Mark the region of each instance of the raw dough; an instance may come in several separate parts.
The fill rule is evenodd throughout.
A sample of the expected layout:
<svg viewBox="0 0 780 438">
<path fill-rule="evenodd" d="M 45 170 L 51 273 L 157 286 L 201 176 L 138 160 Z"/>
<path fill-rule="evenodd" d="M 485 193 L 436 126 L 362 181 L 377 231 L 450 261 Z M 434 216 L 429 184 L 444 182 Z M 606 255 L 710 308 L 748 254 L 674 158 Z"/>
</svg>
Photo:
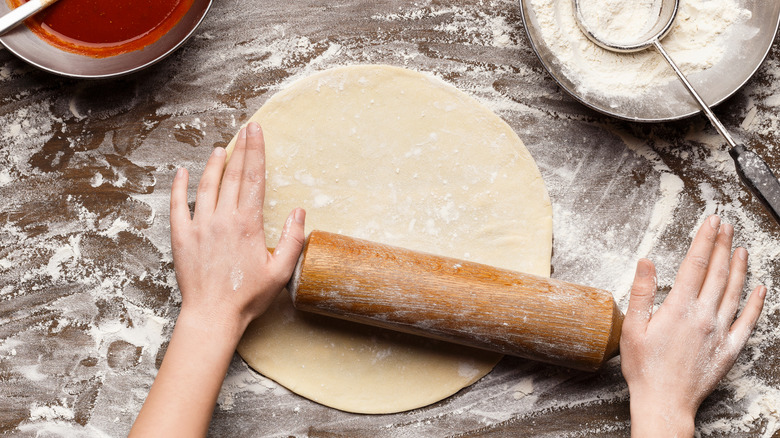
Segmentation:
<svg viewBox="0 0 780 438">
<path fill-rule="evenodd" d="M 367 65 L 336 68 L 301 79 L 271 98 L 251 119 L 262 125 L 267 145 L 267 193 L 264 213 L 268 245 L 275 245 L 286 217 L 296 205 L 307 209 L 307 230 L 319 229 L 423 251 L 470 260 L 539 275 L 549 276 L 552 228 L 550 199 L 535 163 L 513 130 L 491 111 L 467 95 L 433 77 L 400 68 Z M 283 292 L 266 314 L 250 325 L 237 350 L 252 368 L 304 397 L 341 410 L 360 413 L 392 413 L 416 408 L 440 401 L 481 378 L 495 366 L 500 355 L 302 313 L 293 310 L 288 294 Z"/>
</svg>

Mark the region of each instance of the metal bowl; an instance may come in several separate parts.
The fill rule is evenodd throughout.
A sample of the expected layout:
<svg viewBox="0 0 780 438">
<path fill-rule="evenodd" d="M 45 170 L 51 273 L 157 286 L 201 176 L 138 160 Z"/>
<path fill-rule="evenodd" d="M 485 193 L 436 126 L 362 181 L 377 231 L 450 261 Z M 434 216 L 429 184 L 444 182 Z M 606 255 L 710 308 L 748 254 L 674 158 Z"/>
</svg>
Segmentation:
<svg viewBox="0 0 780 438">
<path fill-rule="evenodd" d="M 105 58 L 95 58 L 63 51 L 47 43 L 38 37 L 24 25 L 19 26 L 0 37 L 0 42 L 11 52 L 25 61 L 43 70 L 64 76 L 80 78 L 104 78 L 120 76 L 135 72 L 158 62 L 179 48 L 194 32 L 212 5 L 212 0 L 194 0 L 192 6 L 176 25 L 158 40 L 143 49 Z M 0 0 L 0 16 L 10 10 L 5 1 Z"/>
<path fill-rule="evenodd" d="M 563 89 L 586 106 L 608 115 L 627 120 L 643 122 L 655 122 L 677 120 L 699 113 L 699 108 L 680 82 L 675 80 L 650 90 L 640 98 L 616 98 L 578 91 L 577 78 L 568 77 L 566 70 L 545 41 L 530 0 L 520 0 L 522 20 L 532 48 L 545 68 Z M 752 12 L 751 19 L 737 26 L 745 26 L 743 34 L 750 36 L 744 39 L 735 39 L 730 42 L 725 55 L 709 69 L 687 76 L 690 81 L 710 106 L 719 104 L 735 93 L 752 77 L 769 53 L 780 23 L 780 1 L 752 0 L 738 0 L 740 6 Z"/>
</svg>

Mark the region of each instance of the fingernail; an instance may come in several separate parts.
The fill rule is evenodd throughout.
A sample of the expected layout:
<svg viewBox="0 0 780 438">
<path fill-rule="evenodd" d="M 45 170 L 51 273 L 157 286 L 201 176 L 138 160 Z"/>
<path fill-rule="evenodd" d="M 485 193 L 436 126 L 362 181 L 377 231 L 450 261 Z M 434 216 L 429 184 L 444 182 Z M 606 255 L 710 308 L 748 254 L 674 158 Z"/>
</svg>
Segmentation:
<svg viewBox="0 0 780 438">
<path fill-rule="evenodd" d="M 252 123 L 249 123 L 246 129 L 247 133 L 247 136 L 251 137 L 255 137 L 259 136 L 260 130 L 260 128 L 258 124 L 254 122 L 250 122 Z"/>
<path fill-rule="evenodd" d="M 767 289 L 765 286 L 761 286 L 758 292 L 760 298 L 763 299 L 765 298 L 767 293 Z"/>
<path fill-rule="evenodd" d="M 213 152 L 212 152 L 214 156 L 222 156 L 226 155 L 226 152 L 224 148 L 220 147 L 215 147 L 217 148 L 214 148 Z"/>
<path fill-rule="evenodd" d="M 739 247 L 736 251 L 739 258 L 744 261 L 747 260 L 748 256 L 748 253 L 746 249 Z"/>
<path fill-rule="evenodd" d="M 721 220 L 719 216 L 715 215 L 712 215 L 709 220 L 710 224 L 713 229 L 718 230 L 720 225 Z"/>
<path fill-rule="evenodd" d="M 300 208 L 297 208 L 294 213 L 294 218 L 297 224 L 304 224 L 305 218 L 305 210 Z"/>
<path fill-rule="evenodd" d="M 239 133 L 239 139 L 243 139 L 247 137 L 247 130 L 246 128 L 242 128 Z"/>
<path fill-rule="evenodd" d="M 182 178 L 185 176 L 186 170 L 185 168 L 179 168 L 176 173 L 175 178 Z"/>
<path fill-rule="evenodd" d="M 650 267 L 648 263 L 643 261 L 638 262 L 637 275 L 640 277 L 648 277 L 650 274 Z"/>
<path fill-rule="evenodd" d="M 723 228 L 722 226 L 723 231 L 726 235 L 730 237 L 733 236 L 734 232 L 734 229 L 732 225 L 730 224 L 723 224 Z"/>
</svg>

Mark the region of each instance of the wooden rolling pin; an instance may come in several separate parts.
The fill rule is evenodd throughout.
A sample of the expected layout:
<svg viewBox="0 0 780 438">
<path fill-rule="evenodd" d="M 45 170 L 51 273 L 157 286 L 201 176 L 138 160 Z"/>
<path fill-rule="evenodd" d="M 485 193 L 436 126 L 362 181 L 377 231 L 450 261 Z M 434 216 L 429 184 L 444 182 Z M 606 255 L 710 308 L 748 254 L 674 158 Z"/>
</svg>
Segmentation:
<svg viewBox="0 0 780 438">
<path fill-rule="evenodd" d="M 606 361 L 617 354 L 623 317 L 609 292 L 593 288 L 455 259 L 427 254 L 315 230 L 308 237 L 288 290 L 297 309 L 531 359 L 582 370 L 595 371 Z"/>
</svg>

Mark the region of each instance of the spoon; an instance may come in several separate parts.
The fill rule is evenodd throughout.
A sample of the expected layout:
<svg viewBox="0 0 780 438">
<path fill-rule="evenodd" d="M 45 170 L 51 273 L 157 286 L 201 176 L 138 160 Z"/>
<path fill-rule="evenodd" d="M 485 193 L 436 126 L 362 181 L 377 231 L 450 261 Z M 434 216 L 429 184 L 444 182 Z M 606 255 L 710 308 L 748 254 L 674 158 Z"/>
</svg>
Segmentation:
<svg viewBox="0 0 780 438">
<path fill-rule="evenodd" d="M 661 54 L 674 71 L 689 93 L 716 129 L 730 146 L 729 153 L 734 160 L 737 173 L 742 181 L 760 201 L 778 223 L 780 223 L 780 183 L 764 160 L 741 144 L 737 144 L 723 125 L 693 87 L 663 47 L 660 41 L 670 32 L 679 7 L 679 0 L 661 0 L 660 7 L 657 20 L 653 26 L 640 37 L 635 40 L 625 40 L 616 41 L 599 34 L 597 30 L 590 27 L 581 8 L 581 0 L 572 0 L 575 12 L 575 19 L 578 25 L 587 38 L 597 45 L 607 50 L 622 53 L 628 53 L 644 50 L 652 46 Z"/>
<path fill-rule="evenodd" d="M 8 13 L 0 18 L 0 35 L 4 34 L 15 27 L 26 19 L 56 2 L 58 0 L 31 0 L 12 10 Z"/>
</svg>

